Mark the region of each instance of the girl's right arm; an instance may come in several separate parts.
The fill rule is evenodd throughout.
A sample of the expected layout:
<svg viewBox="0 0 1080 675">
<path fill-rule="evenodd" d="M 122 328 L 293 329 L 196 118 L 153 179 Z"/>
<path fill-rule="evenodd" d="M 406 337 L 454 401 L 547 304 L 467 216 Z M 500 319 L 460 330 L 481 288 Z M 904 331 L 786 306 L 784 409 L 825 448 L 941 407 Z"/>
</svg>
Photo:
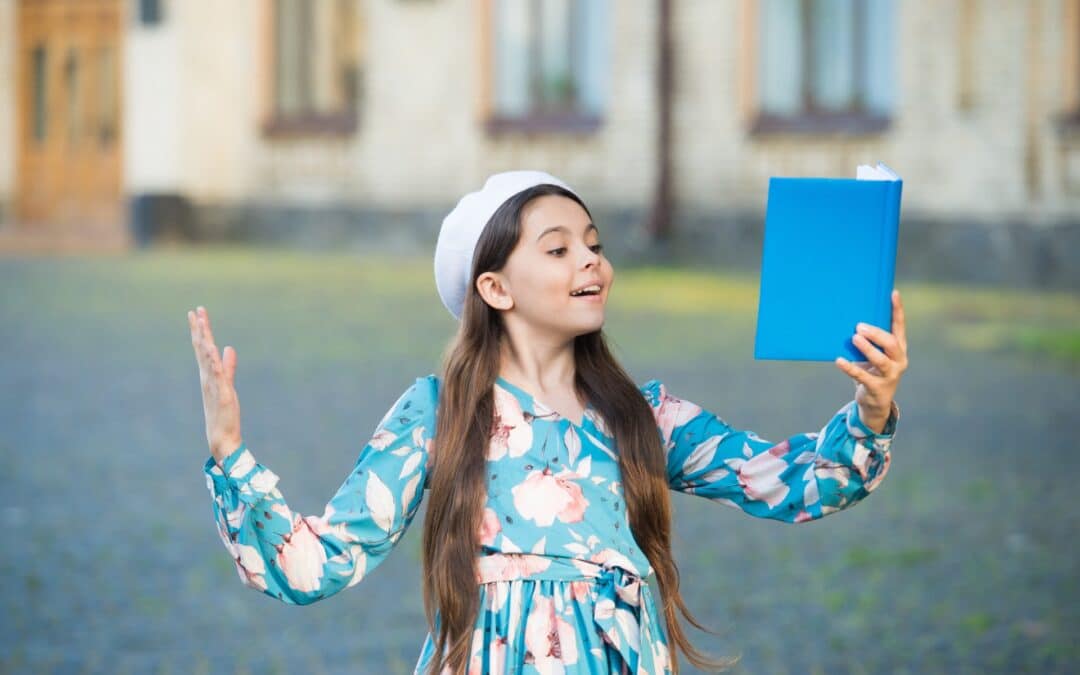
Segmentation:
<svg viewBox="0 0 1080 675">
<path fill-rule="evenodd" d="M 310 604 L 354 585 L 383 561 L 413 519 L 422 499 L 435 424 L 438 379 L 431 375 L 417 380 L 386 413 L 369 442 L 362 449 L 353 470 L 319 516 L 304 516 L 290 509 L 277 485 L 279 477 L 257 461 L 243 442 L 218 463 L 213 455 L 206 460 L 204 467 L 218 533 L 233 560 L 243 584 L 289 604 Z"/>
</svg>

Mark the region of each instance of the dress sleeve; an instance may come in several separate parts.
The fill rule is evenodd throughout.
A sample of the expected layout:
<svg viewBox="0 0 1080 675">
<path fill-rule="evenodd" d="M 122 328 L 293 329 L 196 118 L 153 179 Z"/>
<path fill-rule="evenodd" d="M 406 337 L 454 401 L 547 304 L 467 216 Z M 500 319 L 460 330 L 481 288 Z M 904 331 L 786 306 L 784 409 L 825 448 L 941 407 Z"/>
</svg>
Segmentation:
<svg viewBox="0 0 1080 675">
<path fill-rule="evenodd" d="M 291 510 L 278 486 L 278 475 L 256 461 L 244 442 L 223 460 L 220 467 L 211 455 L 203 465 L 218 533 L 235 564 L 243 584 L 289 604 L 310 604 L 354 585 L 384 560 L 411 522 L 422 501 L 435 422 L 437 399 L 437 379 L 431 375 L 416 380 L 387 412 L 359 454 L 354 468 L 320 515 L 305 516 Z"/>
<path fill-rule="evenodd" d="M 667 460 L 668 481 L 671 489 L 704 497 L 739 509 L 750 515 L 793 523 L 810 521 L 851 506 L 869 495 L 887 474 L 891 459 L 890 451 L 900 407 L 894 402 L 882 433 L 875 433 L 859 418 L 857 402 L 852 399 L 835 413 L 820 431 L 796 434 L 776 443 L 761 438 L 754 431 L 735 429 L 721 418 L 695 404 L 671 395 L 660 381 L 651 380 L 640 387 L 654 413 Z"/>
</svg>

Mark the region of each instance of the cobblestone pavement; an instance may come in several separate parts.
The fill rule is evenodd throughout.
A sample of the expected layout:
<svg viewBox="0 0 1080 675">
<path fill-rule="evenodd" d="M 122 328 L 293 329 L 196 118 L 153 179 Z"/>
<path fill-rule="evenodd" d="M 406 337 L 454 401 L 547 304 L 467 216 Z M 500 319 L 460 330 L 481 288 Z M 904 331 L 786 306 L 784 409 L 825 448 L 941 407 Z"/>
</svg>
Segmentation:
<svg viewBox="0 0 1080 675">
<path fill-rule="evenodd" d="M 184 312 L 199 303 L 208 306 L 220 347 L 232 343 L 239 353 L 238 382 L 245 437 L 255 456 L 278 473 L 291 506 L 305 514 L 320 513 L 387 407 L 415 376 L 433 372 L 454 324 L 436 298 L 426 262 L 316 261 L 302 256 L 262 258 L 240 253 L 151 255 L 105 260 L 0 260 L 0 519 L 7 539 L 0 553 L 0 672 L 125 673 L 410 673 L 425 633 L 420 591 L 420 515 L 391 558 L 356 587 L 308 607 L 287 606 L 243 586 L 215 533 L 201 466 L 207 456 L 198 378 Z M 719 635 L 691 632 L 695 644 L 715 655 L 743 654 L 736 673 L 1066 673 L 1080 670 L 1075 630 L 1080 620 L 1075 422 L 1080 394 L 1078 371 L 1067 363 L 947 347 L 914 300 L 908 301 L 911 366 L 896 397 L 902 409 L 890 475 L 865 502 L 820 521 L 798 526 L 757 519 L 700 498 L 676 495 L 676 554 L 689 607 Z M 751 312 L 733 295 L 731 313 L 660 312 L 644 303 L 613 304 L 607 328 L 624 363 L 639 382 L 657 376 L 673 391 L 768 439 L 816 429 L 852 396 L 852 382 L 831 364 L 753 361 Z"/>
</svg>

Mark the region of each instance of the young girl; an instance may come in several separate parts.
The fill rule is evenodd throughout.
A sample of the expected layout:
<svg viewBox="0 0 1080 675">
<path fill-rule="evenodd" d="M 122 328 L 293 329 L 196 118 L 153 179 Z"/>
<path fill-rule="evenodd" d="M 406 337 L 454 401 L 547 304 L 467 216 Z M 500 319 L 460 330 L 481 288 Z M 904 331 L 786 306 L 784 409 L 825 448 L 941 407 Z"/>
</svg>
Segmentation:
<svg viewBox="0 0 1080 675">
<path fill-rule="evenodd" d="M 903 309 L 894 290 L 893 334 L 873 326 L 853 339 L 871 364 L 863 368 L 839 358 L 836 365 L 856 382 L 856 394 L 816 432 L 796 434 L 776 444 L 730 426 L 718 416 L 669 392 L 659 380 L 636 385 L 609 351 L 601 328 L 614 275 L 587 207 L 565 183 L 543 172 L 517 171 L 492 175 L 481 190 L 465 196 L 443 222 L 434 256 L 439 296 L 461 324 L 439 374 L 417 378 L 388 410 L 322 515 L 303 516 L 289 508 L 273 471 L 258 463 L 242 439 L 234 380 L 237 356 L 230 346 L 219 356 L 204 308 L 187 313 L 200 372 L 211 456 L 204 465 L 218 530 L 244 584 L 289 604 L 310 604 L 358 583 L 387 557 L 411 522 L 427 489 L 429 503 L 423 531 L 423 595 L 429 630 L 415 673 L 678 673 L 678 649 L 698 667 L 724 670 L 739 659 L 712 660 L 691 646 L 676 616 L 676 608 L 699 629 L 680 595 L 678 572 L 671 553 L 671 489 L 696 494 L 763 518 L 801 524 L 851 506 L 872 492 L 889 470 L 891 444 L 899 411 L 893 396 L 907 363 Z M 647 580 L 654 574 L 662 601 L 659 610 Z"/>
</svg>

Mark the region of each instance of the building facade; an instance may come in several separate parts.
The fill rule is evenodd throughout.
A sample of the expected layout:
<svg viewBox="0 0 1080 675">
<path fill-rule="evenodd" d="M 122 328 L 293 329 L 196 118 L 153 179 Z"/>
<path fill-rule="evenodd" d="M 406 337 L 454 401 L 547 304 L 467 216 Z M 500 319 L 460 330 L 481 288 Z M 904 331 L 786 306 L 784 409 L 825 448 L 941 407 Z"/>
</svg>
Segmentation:
<svg viewBox="0 0 1080 675">
<path fill-rule="evenodd" d="M 569 181 L 594 209 L 649 247 L 649 233 L 670 233 L 678 251 L 726 251 L 720 258 L 745 259 L 759 244 L 767 178 L 773 175 L 853 176 L 857 164 L 884 161 L 905 178 L 901 244 L 899 268 L 968 251 L 972 275 L 985 274 L 987 254 L 1020 266 L 1011 275 L 1044 284 L 1078 283 L 1068 264 L 1080 247 L 1080 0 L 407 0 L 0 0 L 0 210 L 9 230 L 150 236 L 169 226 L 190 237 L 334 238 L 402 228 L 432 237 L 445 210 L 495 170 L 541 167 Z"/>
</svg>

